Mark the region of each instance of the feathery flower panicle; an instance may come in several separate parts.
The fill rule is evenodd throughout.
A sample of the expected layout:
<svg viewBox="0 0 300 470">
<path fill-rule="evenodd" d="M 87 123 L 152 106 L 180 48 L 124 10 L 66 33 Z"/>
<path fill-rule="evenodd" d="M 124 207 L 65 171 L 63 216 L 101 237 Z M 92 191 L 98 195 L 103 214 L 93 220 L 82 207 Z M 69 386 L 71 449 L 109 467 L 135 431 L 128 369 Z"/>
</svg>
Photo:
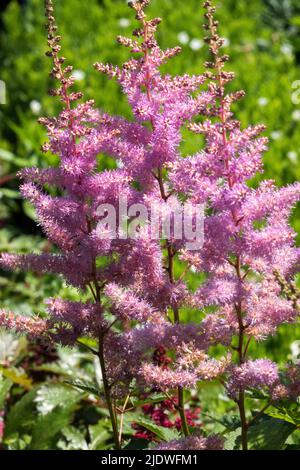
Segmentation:
<svg viewBox="0 0 300 470">
<path fill-rule="evenodd" d="M 62 299 L 57 298 L 55 299 L 48 299 L 46 302 L 52 325 L 67 324 L 69 329 L 73 328 L 75 341 L 78 336 L 91 335 L 94 337 L 98 337 L 107 327 L 107 323 L 103 321 L 101 310 L 97 304 L 89 303 L 84 303 L 67 301 Z"/>
<path fill-rule="evenodd" d="M 300 395 L 300 365 L 298 364 L 288 364 L 286 372 L 287 386 L 285 387 L 286 391 L 286 395 L 288 395 L 293 399 L 297 399 Z"/>
<path fill-rule="evenodd" d="M 155 317 L 159 315 L 156 311 L 154 311 L 153 307 L 143 300 L 141 300 L 135 295 L 129 291 L 126 291 L 116 284 L 110 282 L 105 289 L 105 293 L 108 297 L 112 303 L 112 313 L 119 317 L 119 316 L 124 320 L 135 320 L 143 323 L 149 320 L 155 321 Z"/>
<path fill-rule="evenodd" d="M 141 57 L 131 59 L 120 68 L 111 65 L 95 64 L 96 69 L 112 78 L 117 79 L 127 97 L 136 121 L 134 135 L 141 137 L 136 142 L 132 141 L 129 130 L 133 127 L 132 123 L 124 122 L 120 129 L 120 134 L 118 142 L 109 141 L 107 150 L 110 154 L 119 155 L 125 165 L 130 163 L 130 172 L 142 183 L 155 185 L 152 172 L 163 166 L 176 160 L 179 155 L 179 147 L 182 137 L 180 132 L 184 122 L 205 109 L 210 100 L 210 94 L 204 92 L 193 98 L 193 93 L 206 81 L 204 76 L 191 76 L 185 75 L 181 77 L 162 76 L 159 70 L 160 66 L 181 51 L 178 47 L 164 51 L 159 48 L 155 38 L 155 32 L 161 20 L 160 18 L 148 20 L 144 11 L 145 3 L 138 1 L 130 4 L 136 13 L 136 17 L 142 26 L 133 33 L 137 39 L 133 41 L 127 38 L 119 37 L 118 40 L 120 44 L 129 48 Z M 142 124 L 148 121 L 151 125 L 151 130 L 147 132 Z M 112 121 L 108 119 L 108 129 Z"/>
<path fill-rule="evenodd" d="M 12 330 L 18 333 L 26 333 L 33 338 L 38 337 L 42 337 L 46 332 L 48 328 L 48 325 L 46 321 L 38 318 L 34 318 L 22 315 L 16 315 L 13 313 L 8 313 L 0 310 L 0 327 L 3 327 L 7 329 Z"/>
<path fill-rule="evenodd" d="M 227 390 L 231 397 L 236 397 L 238 392 L 242 390 L 257 389 L 272 391 L 275 386 L 279 384 L 279 374 L 277 365 L 268 359 L 259 359 L 255 360 L 250 360 L 244 363 L 240 366 L 234 367 L 230 375 L 230 378 L 227 384 Z"/>
</svg>

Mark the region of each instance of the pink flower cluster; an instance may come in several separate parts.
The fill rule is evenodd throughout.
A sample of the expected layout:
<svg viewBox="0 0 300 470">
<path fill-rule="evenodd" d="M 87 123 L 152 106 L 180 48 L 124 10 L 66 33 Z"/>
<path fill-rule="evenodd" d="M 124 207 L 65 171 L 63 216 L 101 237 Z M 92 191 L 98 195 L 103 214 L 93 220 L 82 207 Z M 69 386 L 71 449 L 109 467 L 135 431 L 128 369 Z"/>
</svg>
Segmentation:
<svg viewBox="0 0 300 470">
<path fill-rule="evenodd" d="M 276 364 L 267 359 L 260 359 L 256 360 L 250 360 L 244 363 L 240 366 L 234 367 L 229 381 L 227 385 L 229 393 L 233 396 L 237 394 L 238 391 L 249 389 L 262 389 L 270 392 L 280 382 L 278 368 Z"/>
</svg>

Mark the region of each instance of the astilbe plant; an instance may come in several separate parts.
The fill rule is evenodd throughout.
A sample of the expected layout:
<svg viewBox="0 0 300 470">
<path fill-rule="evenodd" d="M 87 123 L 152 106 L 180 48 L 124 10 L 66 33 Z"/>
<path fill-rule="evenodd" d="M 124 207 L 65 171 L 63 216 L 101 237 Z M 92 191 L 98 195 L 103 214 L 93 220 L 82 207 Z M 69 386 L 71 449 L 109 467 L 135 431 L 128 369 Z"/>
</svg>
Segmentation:
<svg viewBox="0 0 300 470">
<path fill-rule="evenodd" d="M 82 302 L 71 302 L 60 298 L 48 299 L 48 317 L 36 319 L 0 312 L 0 325 L 51 342 L 74 345 L 84 336 L 90 336 L 98 341 L 98 350 L 91 350 L 99 359 L 105 396 L 110 415 L 116 448 L 122 447 L 122 419 L 118 420 L 115 401 L 125 399 L 124 412 L 130 395 L 162 392 L 175 405 L 184 439 L 161 445 L 160 449 L 222 449 L 222 440 L 219 436 L 203 437 L 200 432 L 191 436 L 184 400 L 184 388 L 193 389 L 200 380 L 210 380 L 220 376 L 228 394 L 237 404 L 240 415 L 243 450 L 247 448 L 247 432 L 249 425 L 246 414 L 245 391 L 255 388 L 269 393 L 270 402 L 299 394 L 300 373 L 296 366 L 288 368 L 285 384 L 281 383 L 277 365 L 266 359 L 248 360 L 249 341 L 260 341 L 275 333 L 280 324 L 296 322 L 298 314 L 298 300 L 291 283 L 299 267 L 299 250 L 295 246 L 295 234 L 289 224 L 289 216 L 300 195 L 300 184 L 295 184 L 279 190 L 272 181 L 264 181 L 254 190 L 247 183 L 258 172 L 263 172 L 262 155 L 268 142 L 261 136 L 263 125 L 242 129 L 231 112 L 231 104 L 243 96 L 243 92 L 226 93 L 226 84 L 233 79 L 233 74 L 223 70 L 228 57 L 220 53 L 223 42 L 219 35 L 211 1 L 205 2 L 207 39 L 213 60 L 205 64 L 207 72 L 198 76 L 174 76 L 160 74 L 160 66 L 180 52 L 179 48 L 161 51 L 154 36 L 161 19 L 148 19 L 145 12 L 150 0 L 140 0 L 130 3 L 140 24 L 133 39 L 118 37 L 119 44 L 130 48 L 133 57 L 120 68 L 112 65 L 94 64 L 97 70 L 118 81 L 131 106 L 133 117 L 131 121 L 96 110 L 92 101 L 75 104 L 83 95 L 72 92 L 72 69 L 61 56 L 51 0 L 46 0 L 49 55 L 53 61 L 52 75 L 59 84 L 51 93 L 61 99 L 63 109 L 58 118 L 42 119 L 50 139 L 43 149 L 59 156 L 59 166 L 47 169 L 30 168 L 21 172 L 21 193 L 35 208 L 41 227 L 56 249 L 53 253 L 21 255 L 2 254 L 1 265 L 9 269 L 21 269 L 60 275 L 81 292 Z M 135 236 L 127 237 L 120 222 L 115 236 L 111 236 L 111 228 L 102 223 L 107 212 L 98 210 L 101 205 L 118 209 L 121 200 L 125 200 L 137 210 L 128 217 L 128 222 L 135 221 L 141 205 L 149 210 L 154 205 L 160 215 L 168 214 L 173 221 L 178 208 L 188 206 L 192 209 L 191 224 L 201 204 L 206 206 L 203 247 L 190 249 L 186 237 L 176 238 L 173 228 L 166 239 L 154 237 L 150 224 L 136 224 Z M 184 159 L 181 154 L 182 128 L 188 124 L 191 131 L 205 136 L 205 149 Z M 98 154 L 106 154 L 116 160 L 116 170 L 98 171 Z M 205 274 L 205 280 L 196 291 L 190 290 L 187 279 L 190 271 Z M 196 323 L 181 323 L 181 310 L 186 307 L 194 309 L 200 320 Z M 220 360 L 210 356 L 210 346 L 221 344 L 229 351 Z M 163 349 L 167 361 L 154 361 L 155 352 Z M 181 260 L 182 273 L 175 277 L 174 265 Z M 205 314 L 211 306 L 214 313 Z"/>
</svg>

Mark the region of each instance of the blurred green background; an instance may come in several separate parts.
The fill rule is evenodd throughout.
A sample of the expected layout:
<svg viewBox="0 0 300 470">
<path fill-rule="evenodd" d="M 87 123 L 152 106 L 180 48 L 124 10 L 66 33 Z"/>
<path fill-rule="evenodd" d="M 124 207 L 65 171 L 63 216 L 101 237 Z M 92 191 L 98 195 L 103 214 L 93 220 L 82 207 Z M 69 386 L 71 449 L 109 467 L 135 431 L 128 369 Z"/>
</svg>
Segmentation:
<svg viewBox="0 0 300 470">
<path fill-rule="evenodd" d="M 233 89 L 244 89 L 248 95 L 235 106 L 236 115 L 244 125 L 263 123 L 267 126 L 266 135 L 270 138 L 269 149 L 265 156 L 265 177 L 274 179 L 279 186 L 299 180 L 300 170 L 300 93 L 296 93 L 300 86 L 300 0 L 224 0 L 216 2 L 221 34 L 225 39 L 224 51 L 232 56 L 228 68 L 236 73 Z M 46 93 L 51 86 L 49 75 L 51 64 L 44 54 L 47 50 L 43 0 L 5 0 L 0 7 L 0 79 L 6 83 L 6 104 L 0 105 L 0 251 L 25 252 L 46 250 L 50 248 L 35 222 L 35 216 L 30 206 L 19 198 L 17 172 L 23 167 L 36 165 L 42 167 L 56 163 L 55 157 L 42 155 L 40 148 L 45 139 L 44 129 L 37 123 L 38 116 L 57 114 L 60 105 Z M 101 61 L 120 64 L 128 58 L 128 51 L 116 43 L 116 35 L 130 35 L 136 24 L 125 0 L 71 0 L 63 1 L 57 0 L 55 4 L 57 21 L 62 39 L 63 54 L 74 67 L 77 88 L 85 93 L 85 97 L 94 99 L 98 107 L 108 112 L 130 116 L 130 110 L 117 85 L 103 77 L 93 69 L 93 63 Z M 165 70 L 173 74 L 201 72 L 203 63 L 207 56 L 207 49 L 203 40 L 201 0 L 153 0 L 148 14 L 164 18 L 157 37 L 163 49 L 180 44 L 184 51 L 165 66 Z M 44 312 L 43 299 L 55 295 L 66 295 L 67 288 L 61 281 L 50 276 L 38 277 L 31 274 L 0 272 L 0 307 L 27 314 Z M 282 327 L 277 337 L 251 350 L 253 355 L 267 354 L 281 363 L 299 354 L 298 331 L 296 327 Z M 200 140 L 190 133 L 185 133 L 182 148 L 184 155 L 199 149 Z M 220 401 L 220 390 L 209 391 L 211 407 L 222 407 L 222 396 Z M 293 217 L 293 226 L 300 232 L 299 210 Z M 79 295 L 68 289 L 68 296 L 75 298 Z M 75 368 L 77 358 L 72 364 Z"/>
</svg>

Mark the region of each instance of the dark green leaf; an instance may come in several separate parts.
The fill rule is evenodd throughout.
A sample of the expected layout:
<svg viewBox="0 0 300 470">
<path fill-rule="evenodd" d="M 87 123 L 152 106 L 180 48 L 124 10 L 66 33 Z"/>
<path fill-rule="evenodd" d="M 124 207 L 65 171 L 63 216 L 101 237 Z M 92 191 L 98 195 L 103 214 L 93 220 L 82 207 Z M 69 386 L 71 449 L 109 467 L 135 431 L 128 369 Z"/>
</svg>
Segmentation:
<svg viewBox="0 0 300 470">
<path fill-rule="evenodd" d="M 64 382 L 69 385 L 70 385 L 75 388 L 81 390 L 95 395 L 99 397 L 100 396 L 102 396 L 100 391 L 96 384 L 85 382 L 77 380 L 78 381 L 71 381 L 69 380 Z"/>
<path fill-rule="evenodd" d="M 57 406 L 53 411 L 45 415 L 41 415 L 37 420 L 33 429 L 32 434 L 32 440 L 29 449 L 34 450 L 40 450 L 53 449 L 55 445 L 55 439 L 57 435 L 61 432 L 61 430 L 70 424 L 72 420 L 74 408 L 74 404 L 73 406 L 65 407 Z"/>
<path fill-rule="evenodd" d="M 290 434 L 296 429 L 295 425 L 291 424 L 286 421 L 270 417 L 264 414 L 257 424 L 250 426 L 248 431 L 249 449 L 262 450 L 279 450 L 283 448 L 286 441 Z"/>
<path fill-rule="evenodd" d="M 178 431 L 173 429 L 167 428 L 157 425 L 151 420 L 143 416 L 139 416 L 136 421 L 137 424 L 143 427 L 152 432 L 160 439 L 165 441 L 169 441 L 173 439 L 179 438 L 179 434 Z"/>
</svg>

